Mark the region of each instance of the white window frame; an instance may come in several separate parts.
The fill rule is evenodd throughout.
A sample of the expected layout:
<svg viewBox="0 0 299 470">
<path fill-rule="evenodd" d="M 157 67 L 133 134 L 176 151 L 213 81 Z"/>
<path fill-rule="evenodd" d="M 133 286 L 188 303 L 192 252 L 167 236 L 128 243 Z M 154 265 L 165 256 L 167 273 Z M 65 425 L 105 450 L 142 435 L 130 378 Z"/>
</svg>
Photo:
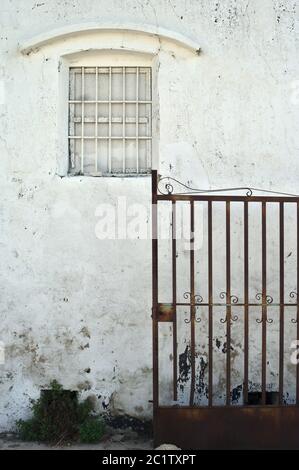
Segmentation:
<svg viewBox="0 0 299 470">
<path fill-rule="evenodd" d="M 59 90 L 57 106 L 57 167 L 56 174 L 62 177 L 68 176 L 71 181 L 80 181 L 83 176 L 77 177 L 69 174 L 69 145 L 68 134 L 69 136 L 68 117 L 69 111 L 68 107 L 69 91 L 69 71 L 70 67 L 79 67 L 83 66 L 90 67 L 96 66 L 100 67 L 105 66 L 112 66 L 143 67 L 151 67 L 152 73 L 152 137 L 151 154 L 152 168 L 157 168 L 159 159 L 159 132 L 160 127 L 158 78 L 159 70 L 159 54 L 143 50 L 129 49 L 123 50 L 118 47 L 114 49 L 73 49 L 59 56 L 58 61 L 58 84 Z M 142 173 L 133 175 L 138 178 L 148 177 L 149 173 L 143 174 Z M 114 177 L 131 177 L 131 174 L 115 174 Z M 83 175 L 85 179 L 94 176 L 90 175 Z M 113 176 L 103 174 L 102 177 L 109 176 Z"/>
<path fill-rule="evenodd" d="M 96 65 L 95 67 L 82 66 L 70 67 L 69 72 L 70 94 L 68 102 L 69 106 L 69 174 L 100 176 L 133 175 L 147 174 L 151 173 L 152 107 L 152 67 L 129 66 L 117 65 L 100 67 Z M 85 149 L 86 145 L 91 145 L 94 163 L 89 163 L 89 170 L 86 169 L 85 156 Z M 101 89 L 101 76 L 107 79 L 105 98 L 98 95 Z M 88 92 L 86 85 L 88 78 L 93 80 L 92 90 L 92 99 L 86 97 Z M 114 77 L 118 77 L 120 88 L 119 93 L 115 96 Z M 127 83 L 131 77 L 134 82 L 132 89 L 127 89 Z M 122 155 L 116 159 L 114 144 L 118 145 L 118 150 Z M 105 107 L 106 112 L 104 117 L 98 117 Z M 91 106 L 93 110 L 91 117 L 87 109 Z M 138 89 L 143 80 L 144 90 Z M 116 107 L 118 107 L 117 116 L 113 116 Z M 79 78 L 79 88 L 74 85 Z M 97 169 L 100 163 L 102 172 Z M 118 132 L 114 133 L 117 127 Z M 88 127 L 88 133 L 85 132 Z"/>
</svg>

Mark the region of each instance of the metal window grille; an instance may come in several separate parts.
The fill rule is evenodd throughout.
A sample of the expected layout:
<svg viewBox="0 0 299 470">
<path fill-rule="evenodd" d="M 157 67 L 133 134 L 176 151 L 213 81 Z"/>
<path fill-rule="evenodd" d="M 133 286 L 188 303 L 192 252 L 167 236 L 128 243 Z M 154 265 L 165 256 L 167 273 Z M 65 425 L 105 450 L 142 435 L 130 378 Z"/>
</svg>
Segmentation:
<svg viewBox="0 0 299 470">
<path fill-rule="evenodd" d="M 75 67 L 70 69 L 69 100 L 69 174 L 82 174 L 96 176 L 115 174 L 144 174 L 149 173 L 151 168 L 152 110 L 151 67 Z"/>
</svg>

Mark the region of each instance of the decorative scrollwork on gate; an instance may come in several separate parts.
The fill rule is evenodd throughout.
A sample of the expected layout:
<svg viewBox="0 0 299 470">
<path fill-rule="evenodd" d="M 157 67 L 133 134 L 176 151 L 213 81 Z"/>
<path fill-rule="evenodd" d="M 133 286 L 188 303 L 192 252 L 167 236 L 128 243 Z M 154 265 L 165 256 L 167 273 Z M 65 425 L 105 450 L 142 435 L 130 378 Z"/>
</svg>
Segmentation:
<svg viewBox="0 0 299 470">
<path fill-rule="evenodd" d="M 273 302 L 273 297 L 267 294 L 265 296 L 266 304 L 261 303 L 260 305 L 263 306 L 271 305 Z M 261 301 L 263 300 L 263 293 L 259 292 L 255 295 L 256 300 Z M 266 316 L 265 319 L 265 320 L 268 324 L 272 324 L 273 323 L 273 319 Z M 260 324 L 263 323 L 264 319 L 263 315 L 261 319 L 257 318 L 256 321 L 256 322 Z"/>
<path fill-rule="evenodd" d="M 231 322 L 233 322 L 238 321 L 239 317 L 236 315 L 231 315 L 230 318 Z M 226 318 L 222 318 L 221 317 L 220 322 L 224 324 L 225 323 L 227 322 L 228 317 L 227 313 L 225 317 Z"/>
<path fill-rule="evenodd" d="M 269 305 L 273 303 L 273 297 L 267 294 L 265 297 L 266 301 L 266 304 Z M 255 297 L 258 301 L 262 300 L 263 296 L 263 294 L 259 292 L 260 293 L 257 293 Z M 261 305 L 263 305 L 262 303 Z"/>
<path fill-rule="evenodd" d="M 187 324 L 191 323 L 191 314 L 190 316 L 187 320 L 185 317 L 184 322 Z M 195 321 L 196 323 L 200 323 L 201 322 L 201 318 L 197 317 L 195 317 Z"/>
<path fill-rule="evenodd" d="M 266 322 L 270 324 L 274 323 L 273 322 L 273 319 L 271 318 L 266 318 Z M 256 321 L 256 322 L 260 324 L 263 323 L 263 316 L 261 319 L 257 318 Z"/>
<path fill-rule="evenodd" d="M 282 195 L 286 196 L 299 197 L 295 194 L 263 189 L 244 186 L 238 187 L 225 188 L 209 189 L 196 188 L 192 187 L 188 184 L 183 183 L 175 178 L 169 176 L 167 177 L 160 177 L 158 183 L 157 189 L 159 194 L 166 195 L 179 195 L 206 194 L 217 193 L 243 191 L 247 197 L 251 197 L 255 191 L 256 192 L 270 194 Z M 177 187 L 178 185 L 179 191 L 174 191 L 176 185 Z"/>
<path fill-rule="evenodd" d="M 172 177 L 161 177 L 158 182 L 158 192 L 163 195 L 167 195 L 176 194 L 176 195 L 183 194 L 205 194 L 222 192 L 237 191 L 245 191 L 246 196 L 250 197 L 253 192 L 251 188 L 247 187 L 222 188 L 214 189 L 206 189 L 194 188 L 188 185 L 183 183 L 176 179 Z M 183 191 L 174 191 L 176 185 L 182 189 L 183 187 Z"/>
<path fill-rule="evenodd" d="M 231 304 L 238 304 L 239 300 L 239 298 L 235 295 L 230 295 L 229 298 Z M 220 299 L 227 299 L 228 297 L 227 293 L 223 291 L 219 295 Z"/>
<path fill-rule="evenodd" d="M 199 304 L 203 303 L 203 297 L 199 294 L 195 294 L 192 300 L 192 296 L 191 292 L 186 292 L 183 294 L 183 298 L 187 300 L 190 300 L 190 303 L 194 305 L 195 304 Z"/>
</svg>

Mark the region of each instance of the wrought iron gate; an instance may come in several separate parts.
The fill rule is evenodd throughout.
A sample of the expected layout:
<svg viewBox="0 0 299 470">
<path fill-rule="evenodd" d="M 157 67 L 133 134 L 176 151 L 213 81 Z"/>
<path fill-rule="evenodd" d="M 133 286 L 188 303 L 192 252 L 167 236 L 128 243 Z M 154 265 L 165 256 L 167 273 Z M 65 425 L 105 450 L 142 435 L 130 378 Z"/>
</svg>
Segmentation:
<svg viewBox="0 0 299 470">
<path fill-rule="evenodd" d="M 299 367 L 296 360 L 291 362 L 292 343 L 296 359 L 296 343 L 299 339 L 299 309 L 297 299 L 299 280 L 299 197 L 280 193 L 257 195 L 250 188 L 233 188 L 223 191 L 204 191 L 192 189 L 171 178 L 158 179 L 157 172 L 152 171 L 152 288 L 154 440 L 156 444 L 171 442 L 185 449 L 280 448 L 299 448 Z M 177 210 L 182 203 L 188 212 L 188 248 L 182 257 L 188 262 L 184 272 L 180 272 L 177 243 Z M 158 256 L 160 247 L 159 230 L 159 206 L 166 203 L 170 214 L 169 225 L 170 229 L 169 256 Z M 172 351 L 167 360 L 171 365 L 171 375 L 164 375 L 162 363 L 166 356 L 162 347 L 169 339 Z M 204 259 L 195 260 L 196 252 L 195 246 L 198 233 L 207 246 Z M 232 264 L 236 257 L 243 274 L 236 274 L 234 281 L 237 292 L 232 287 Z M 201 278 L 206 287 L 206 296 L 197 291 L 198 272 L 205 271 Z M 205 348 L 203 354 L 206 359 L 204 370 L 197 373 L 201 347 Z M 185 314 L 183 324 L 188 330 L 188 338 L 180 342 L 180 325 Z M 238 340 L 240 357 L 236 356 L 234 326 L 238 324 Z M 225 291 L 215 292 L 216 277 L 221 284 L 221 269 Z M 178 279 L 189 286 L 185 292 L 179 292 Z M 216 224 L 216 212 L 223 211 L 222 224 Z M 240 385 L 235 389 L 232 384 L 232 370 L 235 382 L 241 376 Z M 251 382 L 249 369 L 261 378 Z M 163 264 L 169 275 L 158 276 Z M 223 362 L 216 367 L 216 352 Z M 232 246 L 232 237 L 238 248 L 238 256 Z M 206 329 L 206 333 L 197 332 L 198 325 Z M 254 269 L 260 269 L 260 275 L 253 277 Z M 222 341 L 216 331 L 220 324 Z M 183 362 L 187 365 L 185 372 L 180 370 Z M 161 337 L 161 330 L 166 324 L 167 328 Z M 170 287 L 165 295 L 163 285 Z M 201 216 L 196 215 L 200 204 Z M 216 372 L 223 377 L 215 379 Z M 231 365 L 237 361 L 237 366 L 233 369 Z M 182 189 L 175 192 L 175 185 Z M 246 195 L 239 195 L 242 189 Z M 233 216 L 237 206 L 238 214 Z M 216 261 L 220 266 L 215 269 Z M 254 218 L 256 225 L 251 225 Z"/>
</svg>

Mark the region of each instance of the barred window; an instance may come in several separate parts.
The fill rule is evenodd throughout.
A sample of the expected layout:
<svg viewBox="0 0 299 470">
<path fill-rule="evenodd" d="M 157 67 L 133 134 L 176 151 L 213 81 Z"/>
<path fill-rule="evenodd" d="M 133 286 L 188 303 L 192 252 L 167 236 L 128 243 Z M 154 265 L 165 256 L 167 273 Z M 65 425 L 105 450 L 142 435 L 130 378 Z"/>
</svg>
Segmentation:
<svg viewBox="0 0 299 470">
<path fill-rule="evenodd" d="M 131 174 L 135 175 L 149 173 L 151 168 L 152 130 L 152 108 L 151 67 L 71 67 L 70 72 L 69 95 L 69 174 L 81 174 L 93 176 Z"/>
</svg>

